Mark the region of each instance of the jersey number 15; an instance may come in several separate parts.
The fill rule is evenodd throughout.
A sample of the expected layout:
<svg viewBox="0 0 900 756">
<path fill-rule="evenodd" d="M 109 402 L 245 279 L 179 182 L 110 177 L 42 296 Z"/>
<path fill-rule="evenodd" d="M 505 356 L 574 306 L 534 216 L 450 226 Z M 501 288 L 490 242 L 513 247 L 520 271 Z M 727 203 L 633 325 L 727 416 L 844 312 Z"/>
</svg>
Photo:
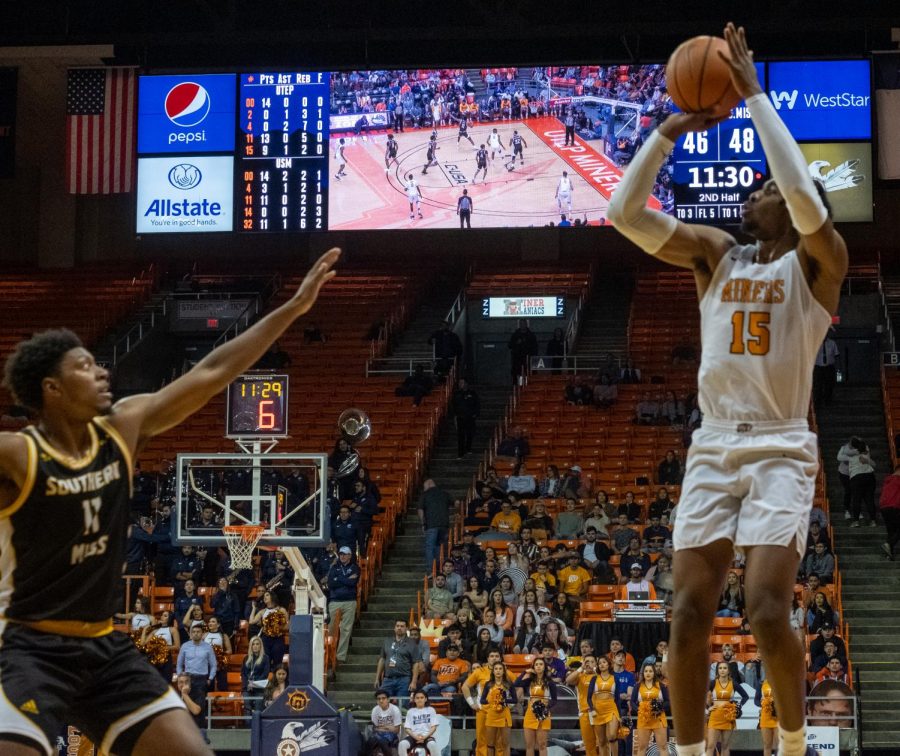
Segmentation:
<svg viewBox="0 0 900 756">
<path fill-rule="evenodd" d="M 735 311 L 732 317 L 732 338 L 730 348 L 732 354 L 748 354 L 760 356 L 768 354 L 770 347 L 770 313 L 765 311 Z"/>
</svg>

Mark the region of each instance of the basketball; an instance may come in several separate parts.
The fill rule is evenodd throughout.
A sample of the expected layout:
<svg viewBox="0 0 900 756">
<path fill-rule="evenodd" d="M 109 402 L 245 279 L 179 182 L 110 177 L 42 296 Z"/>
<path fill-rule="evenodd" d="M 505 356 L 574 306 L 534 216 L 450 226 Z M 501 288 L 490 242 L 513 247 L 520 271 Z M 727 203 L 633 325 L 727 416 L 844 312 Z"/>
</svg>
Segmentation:
<svg viewBox="0 0 900 756">
<path fill-rule="evenodd" d="M 720 114 L 732 108 L 742 99 L 733 88 L 728 64 L 719 57 L 719 52 L 728 57 L 728 44 L 723 38 L 703 35 L 691 38 L 677 47 L 669 58 L 666 69 L 668 91 L 676 105 L 684 112 L 693 112 L 710 109 Z"/>
</svg>

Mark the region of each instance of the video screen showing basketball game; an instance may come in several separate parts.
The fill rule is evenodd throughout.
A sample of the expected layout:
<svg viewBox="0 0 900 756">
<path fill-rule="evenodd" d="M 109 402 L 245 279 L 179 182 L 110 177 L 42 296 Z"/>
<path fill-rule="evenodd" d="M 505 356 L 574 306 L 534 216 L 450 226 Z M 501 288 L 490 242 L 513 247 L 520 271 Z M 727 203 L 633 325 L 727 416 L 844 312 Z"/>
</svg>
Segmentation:
<svg viewBox="0 0 900 756">
<path fill-rule="evenodd" d="M 328 228 L 338 230 L 480 227 L 605 226 L 608 202 L 627 166 L 647 136 L 674 109 L 666 90 L 665 65 L 582 66 L 347 71 L 332 73 L 330 112 L 330 170 Z M 649 202 L 655 209 L 675 213 L 672 161 L 662 167 Z"/>
</svg>

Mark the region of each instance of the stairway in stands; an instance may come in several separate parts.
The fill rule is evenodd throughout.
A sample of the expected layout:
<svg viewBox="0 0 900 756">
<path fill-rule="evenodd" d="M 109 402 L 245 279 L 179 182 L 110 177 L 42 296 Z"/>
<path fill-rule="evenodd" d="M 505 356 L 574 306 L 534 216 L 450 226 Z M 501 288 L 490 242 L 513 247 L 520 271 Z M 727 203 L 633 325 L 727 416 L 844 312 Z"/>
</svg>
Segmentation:
<svg viewBox="0 0 900 756">
<path fill-rule="evenodd" d="M 835 547 L 843 582 L 844 621 L 850 624 L 850 653 L 853 667 L 860 672 L 864 736 L 863 745 L 866 749 L 895 748 L 900 741 L 900 720 L 896 717 L 900 706 L 900 635 L 895 631 L 900 625 L 900 602 L 896 599 L 900 588 L 900 563 L 887 561 L 880 550 L 885 534 L 883 526 L 850 528 L 842 507 L 843 493 L 837 473 L 836 455 L 840 447 L 852 435 L 858 435 L 869 444 L 876 464 L 876 473 L 879 483 L 891 466 L 881 389 L 877 386 L 839 386 L 832 405 L 818 412 L 819 435 L 827 480 Z"/>
<path fill-rule="evenodd" d="M 627 351 L 628 337 L 628 325 L 632 293 L 634 287 L 633 280 L 615 277 L 601 270 L 597 275 L 591 297 L 585 308 L 574 352 L 578 356 L 611 353 L 615 355 L 623 354 Z"/>
</svg>

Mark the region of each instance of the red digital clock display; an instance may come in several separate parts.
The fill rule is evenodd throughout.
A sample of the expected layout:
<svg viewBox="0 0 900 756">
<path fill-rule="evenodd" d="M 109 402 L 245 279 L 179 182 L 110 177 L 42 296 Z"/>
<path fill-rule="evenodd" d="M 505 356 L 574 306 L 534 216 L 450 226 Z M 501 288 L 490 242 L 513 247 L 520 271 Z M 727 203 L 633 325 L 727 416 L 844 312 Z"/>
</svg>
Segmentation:
<svg viewBox="0 0 900 756">
<path fill-rule="evenodd" d="M 240 377 L 228 386 L 227 401 L 227 436 L 235 438 L 258 438 L 287 436 L 288 374 L 248 374 Z"/>
</svg>

